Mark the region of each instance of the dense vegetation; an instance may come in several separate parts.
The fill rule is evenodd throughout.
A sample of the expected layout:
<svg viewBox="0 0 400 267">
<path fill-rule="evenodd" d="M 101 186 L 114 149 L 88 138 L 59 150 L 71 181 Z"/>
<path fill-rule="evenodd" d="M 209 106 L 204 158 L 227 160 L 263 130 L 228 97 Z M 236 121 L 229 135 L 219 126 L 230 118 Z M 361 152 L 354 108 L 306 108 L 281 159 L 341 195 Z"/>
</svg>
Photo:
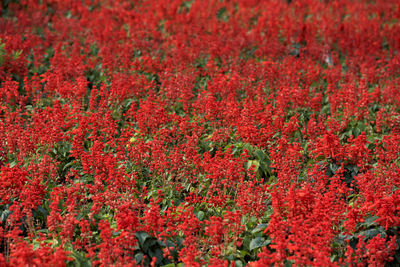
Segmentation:
<svg viewBox="0 0 400 267">
<path fill-rule="evenodd" d="M 151 1 L 81 0 L 2 0 L 1 4 L 0 37 L 0 266 L 202 266 L 292 266 L 400 266 L 400 2 L 396 0 L 267 0 L 157 0 Z"/>
</svg>

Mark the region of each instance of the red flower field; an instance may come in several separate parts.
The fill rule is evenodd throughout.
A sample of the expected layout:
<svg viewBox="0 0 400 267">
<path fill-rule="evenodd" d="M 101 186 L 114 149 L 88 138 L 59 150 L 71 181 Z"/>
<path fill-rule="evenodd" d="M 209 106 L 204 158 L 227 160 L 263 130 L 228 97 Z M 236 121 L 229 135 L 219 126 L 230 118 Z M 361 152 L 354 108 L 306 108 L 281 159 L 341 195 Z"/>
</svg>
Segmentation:
<svg viewBox="0 0 400 267">
<path fill-rule="evenodd" d="M 395 0 L 89 0 L 2 0 L 1 4 L 0 33 L 0 266 L 385 266 L 400 266 L 400 2 Z"/>
</svg>

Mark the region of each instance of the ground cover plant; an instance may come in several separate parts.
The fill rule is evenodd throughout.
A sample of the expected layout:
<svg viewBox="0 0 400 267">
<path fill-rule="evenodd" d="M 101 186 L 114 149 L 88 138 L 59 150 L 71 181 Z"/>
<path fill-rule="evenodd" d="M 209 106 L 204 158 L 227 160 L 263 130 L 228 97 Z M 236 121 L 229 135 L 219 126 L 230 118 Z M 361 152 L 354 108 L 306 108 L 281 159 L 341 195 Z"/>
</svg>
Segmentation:
<svg viewBox="0 0 400 267">
<path fill-rule="evenodd" d="M 330 266 L 400 266 L 400 3 L 396 0 L 267 0 L 161 0 L 153 1 L 81 0 L 3 0 L 1 4 L 0 41 L 0 266 Z"/>
</svg>

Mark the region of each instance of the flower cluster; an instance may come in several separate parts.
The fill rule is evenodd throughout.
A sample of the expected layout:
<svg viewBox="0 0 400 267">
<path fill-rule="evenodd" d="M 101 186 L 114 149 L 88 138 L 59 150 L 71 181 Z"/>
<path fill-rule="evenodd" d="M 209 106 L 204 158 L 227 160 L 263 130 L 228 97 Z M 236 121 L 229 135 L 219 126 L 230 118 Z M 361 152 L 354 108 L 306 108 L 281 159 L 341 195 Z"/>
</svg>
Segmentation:
<svg viewBox="0 0 400 267">
<path fill-rule="evenodd" d="M 7 266 L 298 266 L 400 266 L 400 3 L 396 0 L 357 1 L 345 0 L 136 0 L 11 0 L 0 4 L 0 266 Z"/>
</svg>

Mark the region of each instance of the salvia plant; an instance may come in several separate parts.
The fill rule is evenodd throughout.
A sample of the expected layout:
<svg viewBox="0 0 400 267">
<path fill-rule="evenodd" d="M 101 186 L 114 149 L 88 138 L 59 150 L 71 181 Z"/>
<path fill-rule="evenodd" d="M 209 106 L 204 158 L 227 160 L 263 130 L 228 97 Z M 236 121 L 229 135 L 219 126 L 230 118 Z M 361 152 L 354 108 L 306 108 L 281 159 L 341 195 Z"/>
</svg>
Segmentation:
<svg viewBox="0 0 400 267">
<path fill-rule="evenodd" d="M 400 2 L 396 0 L 81 0 L 2 0 L 0 11 L 0 266 L 389 266 L 400 266 Z"/>
</svg>

